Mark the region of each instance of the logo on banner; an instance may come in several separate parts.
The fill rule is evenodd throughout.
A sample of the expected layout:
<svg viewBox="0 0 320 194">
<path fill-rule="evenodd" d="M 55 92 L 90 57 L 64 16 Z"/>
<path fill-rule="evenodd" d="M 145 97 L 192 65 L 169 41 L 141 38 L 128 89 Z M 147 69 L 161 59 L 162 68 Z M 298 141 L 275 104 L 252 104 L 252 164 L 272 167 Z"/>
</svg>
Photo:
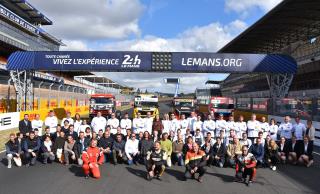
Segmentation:
<svg viewBox="0 0 320 194">
<path fill-rule="evenodd" d="M 11 121 L 12 121 L 11 117 L 2 117 L 4 118 L 0 118 L 0 126 L 4 126 L 11 125 Z"/>
<path fill-rule="evenodd" d="M 124 59 L 121 66 L 123 68 L 140 68 L 141 60 L 139 57 L 139 55 L 135 55 L 133 58 L 131 55 L 127 54 L 128 55 L 124 55 Z"/>
</svg>

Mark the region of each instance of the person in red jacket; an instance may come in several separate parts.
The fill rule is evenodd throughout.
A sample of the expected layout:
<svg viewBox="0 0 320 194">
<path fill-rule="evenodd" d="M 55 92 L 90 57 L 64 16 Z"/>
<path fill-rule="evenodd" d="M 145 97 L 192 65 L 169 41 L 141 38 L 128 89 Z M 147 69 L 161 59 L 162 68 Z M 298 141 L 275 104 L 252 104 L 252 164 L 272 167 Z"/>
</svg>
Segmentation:
<svg viewBox="0 0 320 194">
<path fill-rule="evenodd" d="M 104 155 L 102 151 L 97 147 L 97 140 L 95 139 L 93 139 L 90 144 L 90 147 L 86 148 L 88 149 L 82 153 L 83 167 L 82 165 L 85 174 L 85 178 L 88 179 L 89 177 L 90 172 L 91 172 L 94 178 L 100 178 L 100 174 L 99 165 L 101 165 L 103 163 L 104 159 Z"/>
<path fill-rule="evenodd" d="M 240 155 L 237 157 L 236 164 L 236 180 L 234 181 L 246 183 L 249 187 L 252 183 L 256 175 L 256 167 L 257 161 L 253 155 L 252 153 L 248 153 L 248 148 L 247 146 L 243 146 L 242 149 L 242 155 Z M 249 181 L 246 181 L 247 177 L 248 175 L 249 177 Z"/>
</svg>

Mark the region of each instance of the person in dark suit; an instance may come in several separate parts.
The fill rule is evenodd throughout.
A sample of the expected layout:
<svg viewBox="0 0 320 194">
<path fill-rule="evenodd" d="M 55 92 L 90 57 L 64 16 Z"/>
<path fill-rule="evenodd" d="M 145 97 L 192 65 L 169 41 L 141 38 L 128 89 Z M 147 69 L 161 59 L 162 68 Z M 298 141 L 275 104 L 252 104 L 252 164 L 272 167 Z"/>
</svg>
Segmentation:
<svg viewBox="0 0 320 194">
<path fill-rule="evenodd" d="M 281 162 L 284 163 L 286 162 L 287 158 L 289 152 L 287 143 L 285 138 L 283 136 L 282 138 L 281 136 L 280 141 L 278 144 L 278 154 Z"/>
<path fill-rule="evenodd" d="M 292 136 L 292 140 L 291 141 L 288 145 L 288 161 L 293 164 L 296 164 L 297 163 L 297 159 L 300 157 L 301 153 L 301 147 L 297 141 L 295 136 Z"/>
<path fill-rule="evenodd" d="M 220 137 L 218 137 L 216 138 L 216 142 L 213 146 L 212 149 L 212 153 L 213 163 L 217 166 L 221 168 L 223 167 L 225 162 L 226 148 L 224 142 L 223 144 Z"/>
<path fill-rule="evenodd" d="M 30 115 L 26 114 L 24 115 L 24 119 L 20 121 L 19 122 L 19 129 L 20 133 L 21 133 L 25 136 L 29 136 L 29 134 L 32 130 L 31 120 L 30 122 L 29 117 L 29 116 Z"/>
<path fill-rule="evenodd" d="M 310 140 L 308 136 L 304 136 L 304 142 L 302 147 L 301 148 L 300 152 L 301 154 L 298 160 L 299 164 L 302 164 L 306 166 L 306 167 L 310 167 L 313 163 L 313 146 L 310 142 Z"/>
<path fill-rule="evenodd" d="M 210 167 L 213 161 L 212 154 L 212 148 L 210 140 L 206 141 L 204 145 L 201 147 L 201 151 L 202 149 L 205 153 L 206 154 L 207 166 Z"/>
</svg>

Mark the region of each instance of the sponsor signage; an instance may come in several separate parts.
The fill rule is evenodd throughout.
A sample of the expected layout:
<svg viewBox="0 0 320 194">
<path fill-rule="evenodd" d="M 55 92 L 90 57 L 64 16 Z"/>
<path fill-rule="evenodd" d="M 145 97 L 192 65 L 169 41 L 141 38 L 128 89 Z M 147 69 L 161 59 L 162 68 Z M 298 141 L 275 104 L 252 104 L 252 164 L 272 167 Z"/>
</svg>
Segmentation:
<svg viewBox="0 0 320 194">
<path fill-rule="evenodd" d="M 11 113 L 6 113 L 0 114 L 0 131 L 3 130 L 11 129 L 16 128 L 18 128 L 19 124 L 20 114 L 19 112 L 13 112 Z"/>
<path fill-rule="evenodd" d="M 33 33 L 39 34 L 38 33 L 38 28 L 26 21 L 19 16 L 15 14 L 11 11 L 2 5 L 0 5 L 0 15 L 4 17 L 27 30 Z"/>
<path fill-rule="evenodd" d="M 132 71 L 137 72 L 175 72 L 206 73 L 215 72 L 238 73 L 260 72 L 273 73 L 296 73 L 297 69 L 297 64 L 293 58 L 285 55 L 249 54 L 233 54 L 193 52 L 177 52 L 161 54 L 150 52 L 110 51 L 86 51 L 54 51 L 24 52 L 20 51 L 14 53 L 8 58 L 7 70 L 26 70 L 49 71 L 117 71 L 128 72 Z"/>
</svg>

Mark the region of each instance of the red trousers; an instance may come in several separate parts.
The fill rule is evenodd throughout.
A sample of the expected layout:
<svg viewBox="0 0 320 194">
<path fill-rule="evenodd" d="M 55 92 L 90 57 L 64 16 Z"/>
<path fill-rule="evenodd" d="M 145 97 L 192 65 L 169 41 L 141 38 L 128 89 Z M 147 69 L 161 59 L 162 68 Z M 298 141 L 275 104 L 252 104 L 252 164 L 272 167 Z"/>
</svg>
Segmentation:
<svg viewBox="0 0 320 194">
<path fill-rule="evenodd" d="M 100 172 L 99 167 L 96 166 L 96 164 L 92 164 L 91 162 L 92 166 L 91 168 L 88 164 L 84 164 L 82 167 L 84 171 L 85 175 L 89 175 L 90 171 L 92 173 L 93 177 L 99 179 L 100 177 Z"/>
</svg>

